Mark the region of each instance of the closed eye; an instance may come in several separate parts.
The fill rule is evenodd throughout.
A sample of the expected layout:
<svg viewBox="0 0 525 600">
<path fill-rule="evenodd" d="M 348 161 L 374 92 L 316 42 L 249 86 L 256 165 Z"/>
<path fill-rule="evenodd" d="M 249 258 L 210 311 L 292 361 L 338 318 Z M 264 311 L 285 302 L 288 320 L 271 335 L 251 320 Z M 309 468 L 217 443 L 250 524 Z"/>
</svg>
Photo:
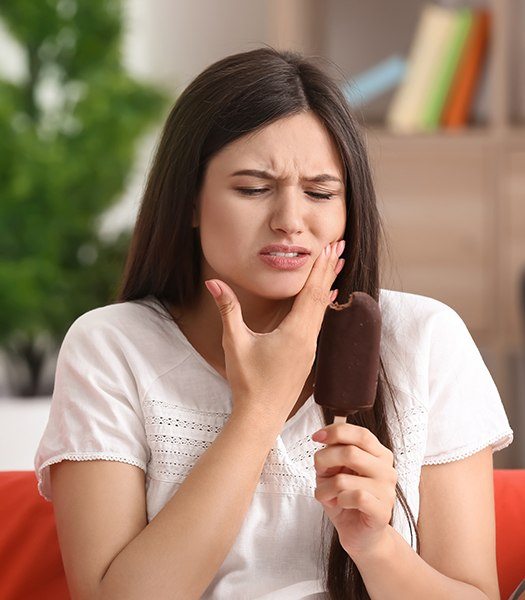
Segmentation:
<svg viewBox="0 0 525 600">
<path fill-rule="evenodd" d="M 245 195 L 252 196 L 269 190 L 266 188 L 236 188 L 236 190 Z M 325 194 L 313 192 L 306 192 L 310 195 L 317 199 L 328 199 L 332 198 L 335 194 Z"/>
</svg>

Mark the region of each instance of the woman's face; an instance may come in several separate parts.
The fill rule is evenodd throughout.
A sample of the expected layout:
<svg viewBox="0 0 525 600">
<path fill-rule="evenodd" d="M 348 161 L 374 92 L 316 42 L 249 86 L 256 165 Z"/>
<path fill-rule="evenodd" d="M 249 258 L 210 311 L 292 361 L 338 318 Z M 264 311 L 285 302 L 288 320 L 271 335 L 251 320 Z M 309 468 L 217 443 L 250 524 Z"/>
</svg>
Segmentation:
<svg viewBox="0 0 525 600">
<path fill-rule="evenodd" d="M 212 158 L 206 171 L 195 215 L 194 225 L 199 225 L 203 259 L 203 279 L 217 278 L 226 281 L 238 295 L 240 300 L 253 296 L 275 300 L 289 298 L 298 294 L 304 285 L 317 257 L 326 245 L 342 238 L 345 229 L 346 215 L 343 166 L 334 143 L 316 115 L 311 111 L 276 121 L 254 134 L 249 134 L 228 145 Z M 310 252 L 302 266 L 289 270 L 276 269 L 261 258 L 261 250 L 269 244 L 299 245 Z M 321 175 L 328 175 L 335 180 L 307 181 Z M 234 174 L 246 170 L 257 170 L 260 174 Z"/>
</svg>

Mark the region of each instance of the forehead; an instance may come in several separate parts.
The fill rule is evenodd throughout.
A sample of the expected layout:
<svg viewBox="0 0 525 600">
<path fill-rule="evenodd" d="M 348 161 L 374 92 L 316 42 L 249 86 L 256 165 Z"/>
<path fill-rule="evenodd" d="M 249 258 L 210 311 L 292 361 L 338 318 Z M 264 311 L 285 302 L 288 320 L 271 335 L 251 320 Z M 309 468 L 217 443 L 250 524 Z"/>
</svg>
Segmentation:
<svg viewBox="0 0 525 600">
<path fill-rule="evenodd" d="M 278 120 L 256 131 L 239 138 L 221 150 L 217 156 L 220 170 L 239 165 L 249 168 L 258 168 L 268 170 L 279 175 L 297 175 L 307 177 L 322 173 L 331 173 L 343 179 L 343 165 L 335 143 L 320 119 L 310 111 Z"/>
</svg>

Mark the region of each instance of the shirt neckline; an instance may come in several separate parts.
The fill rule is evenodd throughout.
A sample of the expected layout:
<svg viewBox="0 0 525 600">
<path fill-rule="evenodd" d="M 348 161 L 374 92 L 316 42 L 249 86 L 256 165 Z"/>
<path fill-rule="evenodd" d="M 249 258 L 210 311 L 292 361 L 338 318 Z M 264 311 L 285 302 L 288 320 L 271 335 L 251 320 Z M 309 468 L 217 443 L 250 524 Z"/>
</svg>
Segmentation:
<svg viewBox="0 0 525 600">
<path fill-rule="evenodd" d="M 196 349 L 187 338 L 162 302 L 159 301 L 154 295 L 149 298 L 158 305 L 164 314 L 168 317 L 173 330 L 179 338 L 197 360 L 206 368 L 215 375 L 230 388 L 229 381 L 220 374 Z M 286 430 L 296 422 L 300 420 L 303 414 L 308 410 L 315 400 L 314 399 L 314 394 L 312 393 L 294 415 L 283 424 L 282 431 Z"/>
<path fill-rule="evenodd" d="M 151 297 L 153 302 L 156 302 L 162 311 L 169 319 L 170 324 L 173 330 L 186 347 L 189 349 L 192 354 L 200 363 L 221 380 L 229 386 L 228 380 L 221 375 L 196 349 L 191 343 L 180 328 L 179 326 L 162 302 L 160 302 L 155 296 Z"/>
</svg>

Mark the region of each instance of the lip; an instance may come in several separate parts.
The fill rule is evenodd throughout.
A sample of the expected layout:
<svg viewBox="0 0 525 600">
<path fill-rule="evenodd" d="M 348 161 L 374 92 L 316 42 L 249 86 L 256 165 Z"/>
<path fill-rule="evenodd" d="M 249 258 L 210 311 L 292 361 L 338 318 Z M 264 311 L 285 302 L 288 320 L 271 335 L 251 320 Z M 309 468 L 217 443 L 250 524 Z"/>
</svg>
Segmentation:
<svg viewBox="0 0 525 600">
<path fill-rule="evenodd" d="M 294 252 L 306 255 L 310 254 L 309 250 L 303 247 L 297 246 L 290 246 L 279 244 L 274 244 L 263 247 L 259 254 L 263 255 L 267 255 L 271 252 L 277 252 L 290 253 Z"/>
<path fill-rule="evenodd" d="M 309 254 L 303 254 L 293 258 L 289 257 L 273 256 L 266 254 L 259 254 L 260 259 L 274 269 L 284 271 L 289 271 L 298 269 L 304 266 L 309 261 Z"/>
</svg>

